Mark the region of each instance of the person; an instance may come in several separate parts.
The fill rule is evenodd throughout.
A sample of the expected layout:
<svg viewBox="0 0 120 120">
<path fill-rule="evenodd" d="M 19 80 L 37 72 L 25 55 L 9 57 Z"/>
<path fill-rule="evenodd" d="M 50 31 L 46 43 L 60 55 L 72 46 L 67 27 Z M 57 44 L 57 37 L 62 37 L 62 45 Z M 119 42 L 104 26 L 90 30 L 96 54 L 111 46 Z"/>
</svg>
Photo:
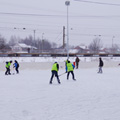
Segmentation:
<svg viewBox="0 0 120 120">
<path fill-rule="evenodd" d="M 80 59 L 79 59 L 77 56 L 75 60 L 76 64 L 76 69 L 78 69 Z"/>
<path fill-rule="evenodd" d="M 5 65 L 6 69 L 5 75 L 11 75 L 10 70 L 10 66 L 12 62 L 13 61 L 8 61 L 10 62 L 6 62 L 6 67 Z"/>
<path fill-rule="evenodd" d="M 75 80 L 76 80 L 74 74 L 74 72 L 73 71 L 75 66 L 68 60 L 67 65 L 67 81 L 69 79 L 69 75 L 71 72 L 72 76 L 72 79 Z"/>
<path fill-rule="evenodd" d="M 65 62 L 65 70 L 67 74 L 67 68 L 68 58 Z"/>
<path fill-rule="evenodd" d="M 73 62 L 74 67 L 75 66 L 75 62 Z"/>
<path fill-rule="evenodd" d="M 53 77 L 55 76 L 56 77 L 59 84 L 60 84 L 60 80 L 58 75 L 59 65 L 57 62 L 55 62 L 52 67 L 52 71 L 51 69 L 52 75 L 49 83 L 52 84 Z"/>
<path fill-rule="evenodd" d="M 104 64 L 102 58 L 99 58 L 99 69 L 98 73 L 103 73 L 102 68 Z"/>
<path fill-rule="evenodd" d="M 13 65 L 13 69 L 14 67 L 18 75 L 19 72 L 18 67 L 19 69 L 19 64 L 17 60 L 15 60 Z"/>
</svg>

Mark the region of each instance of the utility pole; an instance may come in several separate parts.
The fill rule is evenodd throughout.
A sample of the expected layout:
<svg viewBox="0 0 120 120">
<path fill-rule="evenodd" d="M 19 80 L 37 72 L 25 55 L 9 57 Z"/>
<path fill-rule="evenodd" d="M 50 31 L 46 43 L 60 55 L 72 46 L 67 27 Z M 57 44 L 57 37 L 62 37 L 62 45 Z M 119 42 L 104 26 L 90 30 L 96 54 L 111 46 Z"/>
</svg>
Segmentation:
<svg viewBox="0 0 120 120">
<path fill-rule="evenodd" d="M 68 6 L 70 6 L 70 1 L 66 1 L 65 4 L 67 7 L 67 59 L 69 59 L 69 19 L 68 10 Z"/>
<path fill-rule="evenodd" d="M 42 33 L 42 51 L 43 53 L 44 45 L 44 41 L 43 37 L 44 33 Z"/>
<path fill-rule="evenodd" d="M 36 30 L 32 30 L 34 31 L 34 46 L 35 44 L 35 34 Z"/>
<path fill-rule="evenodd" d="M 112 53 L 114 53 L 114 40 L 115 36 L 113 36 L 112 39 Z"/>
<path fill-rule="evenodd" d="M 63 26 L 63 50 L 65 47 L 65 26 Z"/>
</svg>

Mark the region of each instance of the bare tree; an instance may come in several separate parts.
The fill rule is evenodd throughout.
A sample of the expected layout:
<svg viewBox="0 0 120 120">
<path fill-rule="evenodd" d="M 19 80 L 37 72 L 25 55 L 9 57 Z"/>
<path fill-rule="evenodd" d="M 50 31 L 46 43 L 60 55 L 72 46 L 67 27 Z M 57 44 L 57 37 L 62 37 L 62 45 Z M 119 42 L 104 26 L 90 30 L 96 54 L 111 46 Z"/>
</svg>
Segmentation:
<svg viewBox="0 0 120 120">
<path fill-rule="evenodd" d="M 32 45 L 31 46 L 35 45 L 34 42 L 32 35 L 29 35 L 29 37 L 24 38 L 26 39 L 21 39 L 20 38 L 19 43 L 24 43 L 28 45 Z"/>
<path fill-rule="evenodd" d="M 9 49 L 11 48 L 7 45 L 6 40 L 5 38 L 0 35 L 0 52 L 5 52 Z"/>
<path fill-rule="evenodd" d="M 18 44 L 18 42 L 20 38 L 18 38 L 15 36 L 11 36 L 9 43 L 10 46 L 14 46 L 17 42 Z"/>
<path fill-rule="evenodd" d="M 114 54 L 117 53 L 120 48 L 117 44 L 113 44 L 111 48 L 110 47 L 110 52 Z"/>
<path fill-rule="evenodd" d="M 4 47 L 5 43 L 5 39 L 0 35 L 0 49 Z"/>
<path fill-rule="evenodd" d="M 100 47 L 101 49 L 103 45 L 102 44 L 100 38 L 95 38 L 90 44 L 89 46 L 88 46 L 91 52 L 94 53 L 99 53 Z"/>
</svg>

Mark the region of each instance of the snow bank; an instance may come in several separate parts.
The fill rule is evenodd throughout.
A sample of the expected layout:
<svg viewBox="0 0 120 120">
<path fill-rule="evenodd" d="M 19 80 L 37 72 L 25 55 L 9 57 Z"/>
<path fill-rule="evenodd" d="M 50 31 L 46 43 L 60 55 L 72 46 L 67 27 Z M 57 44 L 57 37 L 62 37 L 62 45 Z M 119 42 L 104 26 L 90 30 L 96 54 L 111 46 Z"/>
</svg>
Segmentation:
<svg viewBox="0 0 120 120">
<path fill-rule="evenodd" d="M 60 67 L 60 69 L 65 69 L 65 63 L 66 57 L 1 57 L 0 60 L 0 70 L 5 70 L 5 62 L 10 60 L 14 60 L 12 61 L 17 60 L 20 64 L 20 68 L 21 70 L 26 69 L 37 69 L 35 70 L 43 69 L 41 70 L 45 69 L 43 70 L 47 69 L 51 69 L 52 64 L 56 61 L 59 63 Z M 79 57 L 80 59 L 79 67 L 82 68 L 97 68 L 99 63 L 98 64 L 99 60 L 98 62 L 99 58 L 97 57 Z M 104 62 L 104 67 L 114 67 L 118 66 L 118 65 L 120 62 L 120 58 L 118 57 L 112 58 L 114 57 L 104 57 L 102 58 Z M 75 60 L 75 57 L 71 57 L 68 59 L 72 62 L 76 61 Z"/>
</svg>

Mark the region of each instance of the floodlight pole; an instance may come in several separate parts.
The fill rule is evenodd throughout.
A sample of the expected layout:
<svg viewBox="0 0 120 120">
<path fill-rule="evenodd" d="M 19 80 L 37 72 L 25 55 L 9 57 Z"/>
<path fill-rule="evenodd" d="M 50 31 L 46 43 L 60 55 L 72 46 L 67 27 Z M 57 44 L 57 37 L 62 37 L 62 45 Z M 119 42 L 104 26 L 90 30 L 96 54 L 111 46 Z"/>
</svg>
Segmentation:
<svg viewBox="0 0 120 120">
<path fill-rule="evenodd" d="M 42 54 L 43 52 L 44 45 L 44 41 L 43 37 L 44 33 L 42 33 Z"/>
<path fill-rule="evenodd" d="M 67 59 L 69 59 L 69 20 L 68 9 L 69 4 L 70 6 L 70 1 L 66 1 L 65 4 L 67 7 Z"/>
<path fill-rule="evenodd" d="M 112 38 L 112 55 L 114 52 L 114 48 L 113 45 L 114 47 L 113 41 L 115 37 L 114 35 Z"/>
<path fill-rule="evenodd" d="M 33 30 L 34 34 L 34 47 L 35 45 L 35 36 L 36 30 Z"/>
</svg>

